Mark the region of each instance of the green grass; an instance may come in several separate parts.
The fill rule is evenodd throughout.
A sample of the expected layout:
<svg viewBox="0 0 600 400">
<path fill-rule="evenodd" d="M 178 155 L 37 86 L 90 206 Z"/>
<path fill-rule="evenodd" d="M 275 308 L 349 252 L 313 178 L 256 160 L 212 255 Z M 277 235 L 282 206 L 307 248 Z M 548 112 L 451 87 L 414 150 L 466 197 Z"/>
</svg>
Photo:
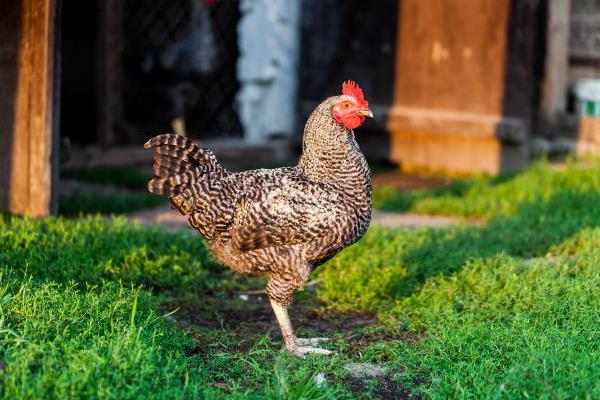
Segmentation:
<svg viewBox="0 0 600 400">
<path fill-rule="evenodd" d="M 62 177 L 92 184 L 104 185 L 109 189 L 102 191 L 93 189 L 87 190 L 76 190 L 60 196 L 58 211 L 60 215 L 71 216 L 77 216 L 81 214 L 124 214 L 143 209 L 156 207 L 166 202 L 160 196 L 152 195 L 146 191 L 146 184 L 150 178 L 149 174 L 144 172 L 137 168 L 126 166 L 85 166 L 60 172 Z"/>
<path fill-rule="evenodd" d="M 61 172 L 61 176 L 67 178 L 85 182 L 114 186 L 127 189 L 136 190 L 145 190 L 147 182 L 151 177 L 149 173 L 145 173 L 138 168 L 127 166 L 85 166 L 66 170 Z"/>
<path fill-rule="evenodd" d="M 320 273 L 323 283 L 320 294 L 325 300 L 343 309 L 358 308 L 377 310 L 388 327 L 422 336 L 417 345 L 379 346 L 384 359 L 391 359 L 410 371 L 409 378 L 425 374 L 428 378 L 418 391 L 430 398 L 599 398 L 600 388 L 597 377 L 600 372 L 600 246 L 600 166 L 596 163 L 572 163 L 565 171 L 556 171 L 541 163 L 520 174 L 498 181 L 483 179 L 460 194 L 421 192 L 422 197 L 410 206 L 414 210 L 471 216 L 485 216 L 490 221 L 482 226 L 461 226 L 438 230 L 394 231 L 371 228 L 363 240 L 334 259 Z"/>
<path fill-rule="evenodd" d="M 532 203 L 523 203 L 516 215 L 495 218 L 483 226 L 459 226 L 442 229 L 421 229 L 413 231 L 395 231 L 372 227 L 358 244 L 346 250 L 328 263 L 328 268 L 323 268 L 324 286 L 323 297 L 340 307 L 374 309 L 381 303 L 389 302 L 410 295 L 420 288 L 426 280 L 437 275 L 450 275 L 462 268 L 469 259 L 490 257 L 501 253 L 524 258 L 543 256 L 555 246 L 568 239 L 582 229 L 600 227 L 600 192 L 592 191 L 576 193 L 569 190 L 559 190 L 549 200 Z"/>
<path fill-rule="evenodd" d="M 600 189 L 600 160 L 589 160 L 585 163 L 570 160 L 565 170 L 555 170 L 547 162 L 541 161 L 535 163 L 528 169 L 518 174 L 495 177 L 480 176 L 456 181 L 449 186 L 435 189 L 413 190 L 401 191 L 391 187 L 376 188 L 373 196 L 374 208 L 389 211 L 407 211 L 426 214 L 453 215 L 465 217 L 481 217 L 490 218 L 515 215 L 523 204 L 547 201 L 559 191 L 569 191 L 574 193 Z"/>
<path fill-rule="evenodd" d="M 407 197 L 403 210 L 484 217 L 488 222 L 479 226 L 462 225 L 440 229 L 395 230 L 372 227 L 360 242 L 341 253 L 315 272 L 321 282 L 317 291 L 299 296 L 298 303 L 310 302 L 316 294 L 334 312 L 365 310 L 378 314 L 382 325 L 369 331 L 357 329 L 352 336 L 362 338 L 359 346 L 337 335 L 329 346 L 335 353 L 329 358 L 314 356 L 301 360 L 279 353 L 280 343 L 269 334 L 251 331 L 246 320 L 234 329 L 197 322 L 183 331 L 161 316 L 187 304 L 197 308 L 250 310 L 250 304 L 236 300 L 235 291 L 259 285 L 260 281 L 242 279 L 218 266 L 195 235 L 131 226 L 122 219 L 104 220 L 99 218 L 34 220 L 4 216 L 0 220 L 0 398 L 249 398 L 288 399 L 372 398 L 384 392 L 376 382 L 353 393 L 343 365 L 349 362 L 373 362 L 390 367 L 395 392 L 418 394 L 426 398 L 600 398 L 600 162 L 572 163 L 559 172 L 540 162 L 521 174 L 500 178 L 480 178 L 459 182 L 450 188 L 398 195 Z M 313 377 L 320 372 L 326 373 L 327 385 L 318 388 Z M 181 310 L 172 315 L 183 319 Z"/>
<path fill-rule="evenodd" d="M 0 224 L 0 398 L 145 398 L 171 399 L 178 398 L 290 398 L 333 399 L 346 392 L 338 383 L 318 388 L 312 379 L 317 370 L 330 370 L 334 364 L 339 376 L 341 359 L 315 359 L 305 362 L 279 352 L 280 344 L 267 337 L 242 340 L 250 347 L 243 352 L 228 352 L 240 341 L 225 329 L 181 331 L 163 317 L 163 308 L 175 302 L 181 302 L 202 294 L 227 302 L 227 294 L 245 287 L 236 276 L 216 264 L 195 235 L 167 233 L 161 230 L 132 226 L 124 219 L 104 220 L 98 217 L 80 219 L 48 218 L 40 220 L 2 216 Z M 198 351 L 198 338 L 208 344 Z"/>
<path fill-rule="evenodd" d="M 413 371 L 429 371 L 431 384 L 422 390 L 435 398 L 445 398 L 466 396 L 476 398 L 599 398 L 600 384 L 597 379 L 600 368 L 600 273 L 597 250 L 588 253 L 584 251 L 580 254 L 581 260 L 561 259 L 555 262 L 541 261 L 528 265 L 520 259 L 502 254 L 484 259 L 476 259 L 469 262 L 453 277 L 431 279 L 418 293 L 397 303 L 390 315 L 413 324 L 413 329 L 427 331 L 427 337 L 416 347 L 403 346 L 398 350 L 405 351 L 404 361 L 412 364 Z"/>
<path fill-rule="evenodd" d="M 58 212 L 60 215 L 71 216 L 77 216 L 81 214 L 125 214 L 144 209 L 156 207 L 165 204 L 165 199 L 158 196 L 143 192 L 103 193 L 76 190 L 68 194 L 60 196 Z"/>
</svg>

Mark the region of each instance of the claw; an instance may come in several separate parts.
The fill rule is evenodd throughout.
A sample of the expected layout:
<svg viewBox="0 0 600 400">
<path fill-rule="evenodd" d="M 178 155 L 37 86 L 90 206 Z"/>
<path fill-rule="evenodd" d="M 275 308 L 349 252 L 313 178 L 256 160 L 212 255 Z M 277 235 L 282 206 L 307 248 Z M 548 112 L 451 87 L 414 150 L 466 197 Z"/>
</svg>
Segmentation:
<svg viewBox="0 0 600 400">
<path fill-rule="evenodd" d="M 309 346 L 329 342 L 330 339 L 325 337 L 317 337 L 313 338 L 295 338 L 295 341 L 298 346 Z"/>
<path fill-rule="evenodd" d="M 285 349 L 289 352 L 301 358 L 305 358 L 305 354 L 313 354 L 330 355 L 332 351 L 325 349 L 311 346 L 321 343 L 329 342 L 329 338 L 294 338 L 293 342 L 286 344 Z"/>
<path fill-rule="evenodd" d="M 290 346 L 286 346 L 281 350 L 286 351 L 300 358 L 305 358 L 306 354 L 310 354 L 331 355 L 332 351 L 316 347 L 308 346 L 301 346 L 294 345 Z"/>
<path fill-rule="evenodd" d="M 306 346 L 299 346 L 296 348 L 298 352 L 304 355 L 304 354 L 308 354 L 313 353 L 311 354 L 331 355 L 332 351 L 325 349 L 316 347 Z"/>
<path fill-rule="evenodd" d="M 271 304 L 281 329 L 283 339 L 285 346 L 281 351 L 286 351 L 299 357 L 304 358 L 306 354 L 312 353 L 315 354 L 328 355 L 332 353 L 332 351 L 311 346 L 329 341 L 329 338 L 296 338 L 293 331 L 286 306 L 283 306 L 271 299 Z"/>
</svg>

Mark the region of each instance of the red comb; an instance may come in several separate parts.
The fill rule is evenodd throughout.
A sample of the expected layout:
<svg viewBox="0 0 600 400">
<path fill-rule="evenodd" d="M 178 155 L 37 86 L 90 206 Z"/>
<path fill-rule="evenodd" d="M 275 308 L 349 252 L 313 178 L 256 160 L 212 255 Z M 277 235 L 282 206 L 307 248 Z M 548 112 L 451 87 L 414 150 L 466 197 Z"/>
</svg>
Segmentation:
<svg viewBox="0 0 600 400">
<path fill-rule="evenodd" d="M 349 81 L 342 83 L 342 94 L 353 97 L 357 100 L 359 106 L 364 108 L 368 106 L 368 102 L 364 100 L 364 96 L 361 88 L 353 81 Z"/>
</svg>

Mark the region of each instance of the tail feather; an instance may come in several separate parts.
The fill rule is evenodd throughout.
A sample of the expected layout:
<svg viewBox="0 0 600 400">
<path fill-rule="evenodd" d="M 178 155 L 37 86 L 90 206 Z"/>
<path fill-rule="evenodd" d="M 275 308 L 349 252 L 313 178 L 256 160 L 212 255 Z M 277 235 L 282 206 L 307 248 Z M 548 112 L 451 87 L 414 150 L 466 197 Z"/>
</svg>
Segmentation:
<svg viewBox="0 0 600 400">
<path fill-rule="evenodd" d="M 169 168 L 178 173 L 182 172 L 188 169 L 194 165 L 193 163 L 184 158 L 176 158 L 178 157 L 163 154 L 157 151 L 154 156 L 154 163 Z"/>
<path fill-rule="evenodd" d="M 168 155 L 172 157 L 185 159 L 189 157 L 190 158 L 201 164 L 218 164 L 218 162 L 212 151 L 208 149 L 199 147 L 188 139 L 180 135 L 172 134 L 162 134 L 164 135 L 159 135 L 147 141 L 144 145 L 145 148 L 157 147 L 157 152 L 161 154 Z"/>
<path fill-rule="evenodd" d="M 189 162 L 165 155 L 163 155 L 157 152 L 154 156 L 154 162 L 153 166 L 154 174 L 159 177 L 169 177 L 183 173 L 191 168 L 193 168 L 193 164 Z"/>
<path fill-rule="evenodd" d="M 154 164 L 153 167 L 153 172 L 156 177 L 163 178 L 167 178 L 172 177 L 174 173 L 178 173 L 172 169 L 158 164 Z"/>
<path fill-rule="evenodd" d="M 165 145 L 160 145 L 156 147 L 156 154 L 158 154 L 187 161 L 189 160 L 188 151 L 184 149 L 180 148 L 173 147 Z"/>
<path fill-rule="evenodd" d="M 202 165 L 186 171 L 182 173 L 168 178 L 168 183 L 174 186 L 184 185 L 189 183 L 193 183 L 204 174 L 211 172 L 216 172 L 220 170 L 212 165 Z"/>
<path fill-rule="evenodd" d="M 183 136 L 174 134 L 162 134 L 154 137 L 148 140 L 144 145 L 145 148 L 151 148 L 156 146 L 163 145 L 172 146 L 178 148 L 186 148 L 194 146 L 193 143 Z"/>
<path fill-rule="evenodd" d="M 167 197 L 171 197 L 175 196 L 179 194 L 180 190 L 167 184 L 167 178 L 154 177 L 147 183 L 147 188 L 149 192 Z"/>
<path fill-rule="evenodd" d="M 189 201 L 189 194 L 197 191 L 197 189 L 189 190 L 193 185 L 203 180 L 206 173 L 217 172 L 225 173 L 225 170 L 221 167 L 213 153 L 209 150 L 198 146 L 183 136 L 172 134 L 164 134 L 152 138 L 144 144 L 145 149 L 155 147 L 153 171 L 155 176 L 148 183 L 148 191 L 157 194 L 171 198 L 173 206 L 180 208 L 185 204 L 187 210 L 194 201 Z"/>
</svg>

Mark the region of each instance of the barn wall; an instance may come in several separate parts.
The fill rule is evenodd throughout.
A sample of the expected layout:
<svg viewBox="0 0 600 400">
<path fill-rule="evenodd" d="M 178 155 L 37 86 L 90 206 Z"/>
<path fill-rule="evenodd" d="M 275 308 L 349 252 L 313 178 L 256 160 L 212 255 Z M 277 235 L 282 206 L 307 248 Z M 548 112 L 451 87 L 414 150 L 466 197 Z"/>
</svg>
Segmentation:
<svg viewBox="0 0 600 400">
<path fill-rule="evenodd" d="M 526 165 L 529 157 L 528 144 L 533 116 L 536 111 L 538 81 L 536 59 L 536 44 L 541 2 L 534 0 L 523 1 L 505 0 L 495 2 L 462 0 L 433 0 L 426 2 L 415 0 L 403 0 L 399 12 L 399 21 L 394 106 L 391 111 L 388 126 L 392 136 L 392 160 L 406 166 L 468 172 L 480 171 L 494 174 L 507 170 L 514 170 Z"/>
<path fill-rule="evenodd" d="M 0 2 L 0 209 L 14 213 L 35 216 L 47 215 L 52 210 L 52 177 L 55 155 L 52 154 L 53 112 L 53 91 L 54 61 L 53 54 L 54 46 L 55 0 L 20 0 L 22 1 Z"/>
</svg>

